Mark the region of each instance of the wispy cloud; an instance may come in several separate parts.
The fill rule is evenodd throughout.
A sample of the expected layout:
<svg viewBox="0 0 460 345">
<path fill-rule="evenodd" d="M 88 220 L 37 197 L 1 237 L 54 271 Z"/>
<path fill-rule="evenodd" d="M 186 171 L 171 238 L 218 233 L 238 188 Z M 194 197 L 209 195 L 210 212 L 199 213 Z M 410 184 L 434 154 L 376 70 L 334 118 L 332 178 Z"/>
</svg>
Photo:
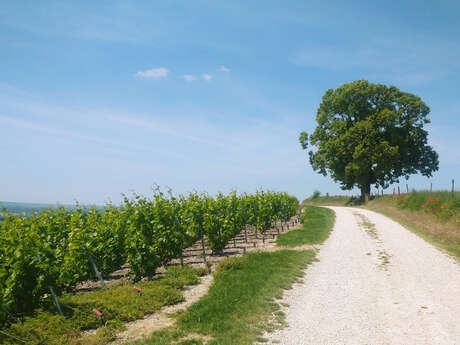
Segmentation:
<svg viewBox="0 0 460 345">
<path fill-rule="evenodd" d="M 211 81 L 213 77 L 212 75 L 208 74 L 203 74 L 202 77 L 205 81 Z"/>
<path fill-rule="evenodd" d="M 169 72 L 169 70 L 163 67 L 159 67 L 161 68 L 154 68 L 143 71 L 139 71 L 135 74 L 139 77 L 144 78 L 155 79 L 166 78 Z"/>
<path fill-rule="evenodd" d="M 143 128 L 157 133 L 166 135 L 201 144 L 210 145 L 216 147 L 231 149 L 235 147 L 221 141 L 210 138 L 208 134 L 207 138 L 204 135 L 196 136 L 185 133 L 185 131 L 178 130 L 177 128 L 188 128 L 187 131 L 190 131 L 190 126 L 186 123 L 167 125 L 154 120 L 137 117 L 121 115 L 109 115 L 106 119 L 126 125 L 129 125 Z M 196 127 L 194 131 L 197 131 Z"/>
<path fill-rule="evenodd" d="M 230 69 L 226 68 L 223 64 L 222 66 L 220 66 L 219 70 L 223 72 L 230 72 Z"/>
<path fill-rule="evenodd" d="M 77 130 L 72 130 L 59 128 L 43 124 L 38 121 L 35 121 L 13 118 L 9 116 L 0 115 L 0 122 L 6 125 L 10 125 L 27 130 L 44 133 L 46 135 L 85 142 L 101 145 L 110 148 L 115 148 L 117 152 L 121 152 L 120 149 L 128 152 L 137 151 L 153 152 L 168 155 L 172 155 L 178 158 L 183 158 L 182 155 L 168 151 L 162 150 L 157 147 L 153 147 L 146 145 L 142 145 L 130 143 L 126 143 L 125 141 L 115 140 L 108 139 L 101 136 L 95 136 L 84 134 Z"/>
<path fill-rule="evenodd" d="M 186 74 L 187 75 L 183 75 L 183 79 L 188 82 L 195 81 L 196 79 L 196 77 L 195 76 Z"/>
<path fill-rule="evenodd" d="M 28 120 L 18 119 L 13 118 L 4 115 L 0 115 L 0 121 L 2 122 L 11 124 L 15 126 L 48 134 L 49 135 L 54 135 L 66 137 L 70 137 L 83 140 L 88 141 L 95 143 L 113 145 L 118 145 L 119 143 L 109 140 L 103 138 L 85 135 L 80 133 L 76 131 L 71 131 L 43 125 L 37 122 Z"/>
</svg>

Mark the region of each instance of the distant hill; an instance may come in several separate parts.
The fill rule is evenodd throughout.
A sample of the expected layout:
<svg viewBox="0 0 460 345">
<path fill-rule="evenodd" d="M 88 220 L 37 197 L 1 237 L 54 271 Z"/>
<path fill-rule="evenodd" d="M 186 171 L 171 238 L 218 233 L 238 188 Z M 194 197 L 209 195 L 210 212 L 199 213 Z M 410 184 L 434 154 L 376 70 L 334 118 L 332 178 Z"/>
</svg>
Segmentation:
<svg viewBox="0 0 460 345">
<path fill-rule="evenodd" d="M 25 213 L 23 214 L 29 215 L 31 211 L 38 212 L 42 212 L 47 210 L 51 208 L 52 209 L 62 206 L 68 209 L 72 210 L 76 209 L 76 205 L 60 204 L 55 204 L 33 203 L 10 202 L 4 201 L 0 201 L 0 212 L 4 209 L 11 213 L 16 214 L 20 214 Z M 88 209 L 93 206 L 85 205 L 79 205 L 84 209 Z M 96 206 L 95 207 L 101 210 L 103 209 L 103 206 Z"/>
</svg>

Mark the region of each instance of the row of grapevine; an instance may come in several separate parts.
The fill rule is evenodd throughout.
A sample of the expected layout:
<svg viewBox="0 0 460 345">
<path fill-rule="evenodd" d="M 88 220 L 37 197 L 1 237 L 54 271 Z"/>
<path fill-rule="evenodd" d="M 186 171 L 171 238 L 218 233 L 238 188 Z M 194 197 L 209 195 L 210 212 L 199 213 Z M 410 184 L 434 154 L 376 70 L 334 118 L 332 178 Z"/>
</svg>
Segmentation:
<svg viewBox="0 0 460 345">
<path fill-rule="evenodd" d="M 208 246 L 215 253 L 220 253 L 230 239 L 238 234 L 246 224 L 253 224 L 256 231 L 265 232 L 276 220 L 287 220 L 295 214 L 298 208 L 297 199 L 284 193 L 267 192 L 261 191 L 251 195 L 232 192 L 227 195 L 219 194 L 214 198 L 206 194 L 193 193 L 177 196 L 156 190 L 151 198 L 134 194 L 130 197 L 125 196 L 121 206 L 106 205 L 103 210 L 96 208 L 85 209 L 78 206 L 72 210 L 62 207 L 27 216 L 3 213 L 4 219 L 0 226 L 0 324 L 12 316 L 23 315 L 42 305 L 50 303 L 50 288 L 58 294 L 74 288 L 77 283 L 97 278 L 90 261 L 94 262 L 103 276 L 121 268 L 124 263 L 129 262 L 132 280 L 153 275 L 158 267 L 173 259 L 181 256 L 184 249 L 191 246 L 201 238 L 206 237 Z"/>
</svg>

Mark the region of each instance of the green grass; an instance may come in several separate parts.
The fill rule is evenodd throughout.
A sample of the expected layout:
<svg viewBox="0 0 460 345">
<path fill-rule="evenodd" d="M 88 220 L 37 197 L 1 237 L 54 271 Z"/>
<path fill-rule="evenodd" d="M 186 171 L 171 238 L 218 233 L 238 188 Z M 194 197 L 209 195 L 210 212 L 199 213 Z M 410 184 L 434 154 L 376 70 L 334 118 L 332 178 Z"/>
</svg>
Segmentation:
<svg viewBox="0 0 460 345">
<path fill-rule="evenodd" d="M 312 197 L 306 199 L 301 203 L 304 205 L 328 206 L 346 206 L 353 202 L 354 199 L 347 196 L 319 196 L 314 198 Z"/>
<path fill-rule="evenodd" d="M 29 344 L 37 345 L 42 344 L 51 345 L 104 344 L 115 337 L 116 332 L 123 328 L 124 322 L 133 321 L 157 310 L 165 305 L 175 304 L 183 301 L 181 290 L 184 286 L 198 284 L 199 276 L 208 272 L 203 269 L 195 269 L 188 267 L 182 268 L 174 266 L 168 269 L 163 278 L 135 284 L 142 289 L 142 297 L 133 290 L 133 286 L 127 282 L 119 285 L 110 287 L 107 291 L 100 289 L 89 292 L 81 292 L 63 295 L 60 299 L 66 318 L 59 316 L 56 311 L 38 311 L 32 316 L 27 317 L 4 330 L 8 334 Z M 103 328 L 100 321 L 92 312 L 93 307 L 100 310 L 108 322 L 108 327 Z M 5 344 L 22 344 L 10 337 L 0 334 L 0 343 Z M 80 331 L 91 329 L 98 329 L 97 334 L 81 337 Z"/>
<path fill-rule="evenodd" d="M 204 343 L 199 338 L 185 342 L 180 342 L 181 338 L 188 334 L 196 334 L 207 335 L 213 338 L 206 344 L 237 345 L 251 344 L 255 341 L 261 341 L 262 331 L 269 331 L 283 324 L 284 316 L 275 300 L 281 298 L 284 289 L 289 289 L 295 281 L 302 276 L 302 271 L 314 258 L 314 251 L 302 251 L 282 250 L 275 252 L 256 252 L 247 254 L 242 257 L 231 257 L 220 263 L 215 273 L 215 280 L 210 289 L 209 293 L 198 302 L 188 308 L 186 312 L 179 316 L 176 325 L 172 328 L 154 333 L 150 339 L 135 343 L 145 345 L 177 343 L 182 344 L 200 344 Z"/>
<path fill-rule="evenodd" d="M 303 225 L 301 229 L 288 232 L 288 233 L 279 235 L 276 242 L 278 246 L 293 247 L 300 246 L 304 244 L 318 244 L 323 242 L 329 235 L 334 223 L 335 217 L 335 213 L 331 210 L 326 208 L 313 206 L 306 206 L 301 217 L 301 221 Z"/>
</svg>

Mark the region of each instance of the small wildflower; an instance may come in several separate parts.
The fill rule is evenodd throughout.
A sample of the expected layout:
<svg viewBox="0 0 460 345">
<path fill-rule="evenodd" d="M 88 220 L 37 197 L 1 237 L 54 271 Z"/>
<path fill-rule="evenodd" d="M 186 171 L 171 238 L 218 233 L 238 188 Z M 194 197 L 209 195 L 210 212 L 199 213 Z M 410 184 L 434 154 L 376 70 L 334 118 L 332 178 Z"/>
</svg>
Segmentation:
<svg viewBox="0 0 460 345">
<path fill-rule="evenodd" d="M 440 207 L 441 209 L 448 208 L 449 208 L 449 204 L 450 203 L 447 202 L 443 203 Z"/>
</svg>

